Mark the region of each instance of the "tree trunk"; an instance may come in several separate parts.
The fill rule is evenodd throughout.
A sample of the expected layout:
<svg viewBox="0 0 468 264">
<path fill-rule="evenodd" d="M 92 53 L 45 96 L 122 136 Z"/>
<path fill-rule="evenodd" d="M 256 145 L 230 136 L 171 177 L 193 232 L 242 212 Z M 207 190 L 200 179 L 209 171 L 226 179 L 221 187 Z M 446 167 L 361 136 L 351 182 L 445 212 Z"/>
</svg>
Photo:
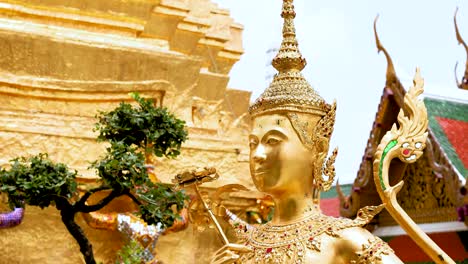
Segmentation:
<svg viewBox="0 0 468 264">
<path fill-rule="evenodd" d="M 64 197 L 56 197 L 55 202 L 57 208 L 61 213 L 62 222 L 64 223 L 66 227 L 69 232 L 75 239 L 80 246 L 80 250 L 85 260 L 86 264 L 96 264 L 93 253 L 92 246 L 81 228 L 75 221 L 75 216 L 77 212 L 82 212 L 87 213 L 99 210 L 105 206 L 109 203 L 115 198 L 124 194 L 126 192 L 113 190 L 110 194 L 96 204 L 92 205 L 86 205 L 86 201 L 90 196 L 93 192 L 108 188 L 109 187 L 100 187 L 88 192 L 83 196 L 82 196 L 80 200 L 73 205 Z"/>
<path fill-rule="evenodd" d="M 64 206 L 57 206 L 61 213 L 62 222 L 64 223 L 66 227 L 69 232 L 75 239 L 80 246 L 80 250 L 84 258 L 86 264 L 96 264 L 93 253 L 92 246 L 80 226 L 76 223 L 74 218 L 76 213 L 72 207 Z"/>
</svg>

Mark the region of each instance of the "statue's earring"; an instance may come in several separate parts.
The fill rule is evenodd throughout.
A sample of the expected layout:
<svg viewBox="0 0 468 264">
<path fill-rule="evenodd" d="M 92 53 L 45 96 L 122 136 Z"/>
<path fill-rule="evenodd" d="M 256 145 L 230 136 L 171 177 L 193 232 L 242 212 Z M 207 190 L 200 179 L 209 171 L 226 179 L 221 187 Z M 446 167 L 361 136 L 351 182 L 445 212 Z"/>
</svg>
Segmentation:
<svg viewBox="0 0 468 264">
<path fill-rule="evenodd" d="M 317 156 L 315 160 L 314 173 L 314 180 L 317 185 L 317 187 L 324 191 L 328 191 L 330 189 L 336 175 L 334 163 L 338 152 L 338 148 L 335 148 L 330 156 L 325 160 L 328 148 L 328 140 L 322 137 L 316 141 L 317 152 Z M 327 179 L 324 178 L 326 175 Z"/>
</svg>

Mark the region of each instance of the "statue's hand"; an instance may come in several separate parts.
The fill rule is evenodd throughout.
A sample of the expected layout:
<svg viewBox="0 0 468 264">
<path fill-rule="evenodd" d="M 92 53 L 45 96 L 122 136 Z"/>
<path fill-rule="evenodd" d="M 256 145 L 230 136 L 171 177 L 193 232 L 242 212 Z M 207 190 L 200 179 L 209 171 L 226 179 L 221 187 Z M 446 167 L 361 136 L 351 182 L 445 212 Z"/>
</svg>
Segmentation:
<svg viewBox="0 0 468 264">
<path fill-rule="evenodd" d="M 211 264 L 224 264 L 239 263 L 238 261 L 241 255 L 241 254 L 250 252 L 252 250 L 251 249 L 243 245 L 237 244 L 229 244 L 224 246 L 217 251 L 215 253 L 213 258 L 211 262 Z"/>
<path fill-rule="evenodd" d="M 228 220 L 227 209 L 224 205 L 221 205 L 216 202 L 212 202 L 211 205 L 211 209 L 216 216 L 224 218 L 226 220 Z"/>
<path fill-rule="evenodd" d="M 226 211 L 227 209 L 223 203 L 223 201 L 230 199 L 222 196 L 225 195 L 230 195 L 230 193 L 232 193 L 240 191 L 248 191 L 248 190 L 245 186 L 238 184 L 229 184 L 220 187 L 216 189 L 216 191 L 212 197 L 212 199 L 211 208 L 214 214 L 221 217 L 226 217 Z"/>
</svg>

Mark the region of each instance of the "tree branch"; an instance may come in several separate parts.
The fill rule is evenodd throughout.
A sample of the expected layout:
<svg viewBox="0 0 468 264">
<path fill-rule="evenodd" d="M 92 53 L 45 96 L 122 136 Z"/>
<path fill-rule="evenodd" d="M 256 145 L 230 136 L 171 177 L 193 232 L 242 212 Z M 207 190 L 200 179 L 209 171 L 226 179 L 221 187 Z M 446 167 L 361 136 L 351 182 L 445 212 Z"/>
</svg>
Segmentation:
<svg viewBox="0 0 468 264">
<path fill-rule="evenodd" d="M 74 205 L 77 211 L 80 211 L 86 204 L 87 199 L 93 194 L 100 191 L 106 190 L 110 190 L 111 188 L 107 186 L 101 186 L 97 187 L 87 191 Z"/>
<path fill-rule="evenodd" d="M 54 196 L 55 204 L 57 208 L 59 211 L 68 210 L 73 211 L 73 205 L 71 205 L 67 198 L 62 196 L 55 195 L 51 195 Z"/>
<path fill-rule="evenodd" d="M 118 192 L 114 190 L 111 193 L 96 204 L 92 205 L 88 205 L 84 204 L 81 208 L 77 208 L 77 211 L 85 213 L 88 213 L 96 211 L 101 209 L 108 204 L 114 199 L 124 194 L 122 192 Z"/>
<path fill-rule="evenodd" d="M 126 195 L 133 200 L 133 203 L 134 201 L 137 205 L 141 205 L 142 204 L 130 191 L 126 191 L 125 190 L 124 195 Z"/>
</svg>

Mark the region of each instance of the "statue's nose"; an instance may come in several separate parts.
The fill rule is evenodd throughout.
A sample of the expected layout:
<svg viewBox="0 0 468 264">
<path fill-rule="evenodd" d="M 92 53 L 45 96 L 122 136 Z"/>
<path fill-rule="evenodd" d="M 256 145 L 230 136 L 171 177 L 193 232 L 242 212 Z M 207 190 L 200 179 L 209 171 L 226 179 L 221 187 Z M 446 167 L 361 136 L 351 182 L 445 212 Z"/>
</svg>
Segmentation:
<svg viewBox="0 0 468 264">
<path fill-rule="evenodd" d="M 262 162 L 266 160 L 266 156 L 265 147 L 264 148 L 263 144 L 259 144 L 255 150 L 254 151 L 253 156 L 253 160 L 256 162 Z"/>
</svg>

